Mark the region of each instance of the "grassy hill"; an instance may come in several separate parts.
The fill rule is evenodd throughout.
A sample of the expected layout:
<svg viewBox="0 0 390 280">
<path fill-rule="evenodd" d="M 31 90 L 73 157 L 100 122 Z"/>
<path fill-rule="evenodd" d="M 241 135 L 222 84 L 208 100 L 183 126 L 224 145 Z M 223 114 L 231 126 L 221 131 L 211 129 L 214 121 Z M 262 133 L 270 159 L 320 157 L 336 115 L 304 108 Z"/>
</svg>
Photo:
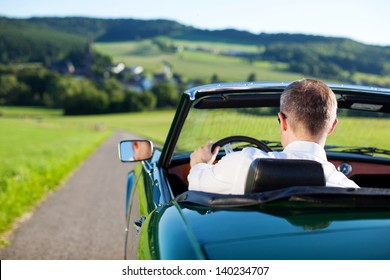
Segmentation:
<svg viewBox="0 0 390 280">
<path fill-rule="evenodd" d="M 246 57 L 222 54 L 231 51 L 245 53 L 255 56 L 263 54 L 266 50 L 265 46 L 231 43 L 226 43 L 207 41 L 182 40 L 165 37 L 159 37 L 167 46 L 171 46 L 176 51 L 162 51 L 154 39 L 120 42 L 94 42 L 94 48 L 101 53 L 111 56 L 116 63 L 124 63 L 128 66 L 137 65 L 143 66 L 146 72 L 150 74 L 162 71 L 163 65 L 168 62 L 172 67 L 173 72 L 179 73 L 186 79 L 198 79 L 208 82 L 213 75 L 217 75 L 221 81 L 247 81 L 249 76 L 253 74 L 258 81 L 289 81 L 308 76 L 315 76 L 331 82 L 367 83 L 365 84 L 390 86 L 390 75 L 368 73 L 364 71 L 350 70 L 338 67 L 337 73 L 331 75 L 323 74 L 320 70 L 316 73 L 310 69 L 306 72 L 292 69 L 294 59 L 289 63 L 288 57 L 281 60 L 251 59 Z M 320 52 L 325 49 L 328 53 L 328 57 L 322 57 L 325 61 L 334 53 L 339 52 L 344 55 L 353 56 L 348 51 L 348 43 L 344 42 L 345 46 L 343 52 L 334 44 L 324 46 L 319 43 L 308 43 L 307 48 L 311 48 Z M 314 56 L 312 63 L 295 61 L 295 65 L 321 65 L 321 58 Z M 277 44 L 268 47 L 276 49 Z M 356 56 L 353 61 L 359 61 Z M 324 64 L 324 68 L 328 66 L 330 64 Z M 352 42 L 351 48 L 356 44 Z"/>
<path fill-rule="evenodd" d="M 223 80 L 246 80 L 249 74 L 254 74 L 258 80 L 288 80 L 302 76 L 315 76 L 323 79 L 353 83 L 363 83 L 384 86 L 390 86 L 390 47 L 366 45 L 349 39 L 299 34 L 256 34 L 232 29 L 220 30 L 202 30 L 173 21 L 165 20 L 107 19 L 76 17 L 44 17 L 40 18 L 18 19 L 0 18 L 0 63 L 29 62 L 42 62 L 46 63 L 63 58 L 71 49 L 84 47 L 88 41 L 95 43 L 95 50 L 112 56 L 116 62 L 125 62 L 128 66 L 141 65 L 149 72 L 159 71 L 162 62 L 166 62 L 173 66 L 173 71 L 185 77 L 203 79 L 209 79 L 211 75 L 216 75 Z M 232 50 L 236 53 L 228 56 L 220 52 Z"/>
<path fill-rule="evenodd" d="M 49 63 L 64 56 L 72 50 L 82 48 L 86 45 L 87 41 L 84 37 L 70 33 L 55 29 L 46 24 L 40 23 L 32 24 L 26 20 L 14 19 L 0 18 L 0 63 L 31 62 L 38 62 Z"/>
<path fill-rule="evenodd" d="M 116 42 L 104 43 L 100 42 L 94 44 L 95 49 L 103 54 L 111 56 L 116 63 L 124 63 L 129 66 L 134 65 L 140 65 L 144 67 L 146 73 L 151 74 L 161 72 L 164 63 L 169 63 L 175 73 L 180 73 L 184 79 L 189 80 L 199 79 L 209 83 L 212 75 L 217 75 L 220 81 L 246 81 L 251 74 L 254 74 L 257 80 L 272 81 L 282 80 L 287 81 L 293 80 L 302 77 L 302 74 L 289 72 L 287 63 L 283 63 L 263 61 L 256 61 L 252 62 L 238 57 L 228 56 L 222 56 L 215 53 L 219 51 L 234 50 L 256 52 L 257 47 L 253 46 L 225 43 L 199 42 L 179 40 L 170 40 L 173 44 L 185 47 L 182 51 L 167 53 L 161 52 L 152 40 L 147 39 L 142 41 Z M 200 51 L 195 49 L 203 47 L 215 52 Z"/>
</svg>

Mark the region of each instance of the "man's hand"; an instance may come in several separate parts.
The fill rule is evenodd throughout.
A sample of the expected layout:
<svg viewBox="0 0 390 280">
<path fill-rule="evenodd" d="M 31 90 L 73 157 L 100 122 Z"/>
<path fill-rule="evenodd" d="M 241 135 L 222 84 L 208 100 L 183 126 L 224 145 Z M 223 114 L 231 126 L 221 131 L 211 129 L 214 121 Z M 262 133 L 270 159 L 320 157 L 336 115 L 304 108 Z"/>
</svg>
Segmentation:
<svg viewBox="0 0 390 280">
<path fill-rule="evenodd" d="M 212 146 L 212 142 L 210 140 L 206 145 L 198 148 L 190 155 L 190 166 L 192 167 L 197 164 L 200 163 L 206 163 L 211 164 L 214 162 L 219 151 L 219 147 L 215 147 L 214 151 L 211 151 Z"/>
</svg>

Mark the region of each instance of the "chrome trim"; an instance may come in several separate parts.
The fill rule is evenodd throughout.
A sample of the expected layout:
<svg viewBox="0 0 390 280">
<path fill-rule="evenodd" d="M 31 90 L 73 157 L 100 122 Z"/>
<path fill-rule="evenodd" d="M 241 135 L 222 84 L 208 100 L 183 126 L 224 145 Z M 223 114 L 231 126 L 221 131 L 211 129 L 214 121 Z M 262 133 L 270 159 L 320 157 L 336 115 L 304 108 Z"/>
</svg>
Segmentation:
<svg viewBox="0 0 390 280">
<path fill-rule="evenodd" d="M 191 88 L 186 90 L 184 94 L 188 95 L 190 100 L 193 101 L 197 99 L 197 93 L 217 93 L 226 91 L 230 91 L 261 90 L 267 89 L 272 90 L 283 90 L 291 82 L 235 82 L 233 83 L 220 83 L 203 85 Z M 372 93 L 390 95 L 390 89 L 386 88 L 367 86 L 336 84 L 329 84 L 328 85 L 332 90 L 337 91 L 352 92 L 356 91 L 366 93 Z"/>
</svg>

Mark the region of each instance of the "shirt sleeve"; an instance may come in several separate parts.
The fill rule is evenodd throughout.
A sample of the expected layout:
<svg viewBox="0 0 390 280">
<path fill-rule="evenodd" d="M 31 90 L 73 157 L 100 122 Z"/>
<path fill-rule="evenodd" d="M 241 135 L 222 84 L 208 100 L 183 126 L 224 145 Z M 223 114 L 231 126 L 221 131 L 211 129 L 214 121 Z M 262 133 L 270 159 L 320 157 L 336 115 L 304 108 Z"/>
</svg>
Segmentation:
<svg viewBox="0 0 390 280">
<path fill-rule="evenodd" d="M 324 172 L 326 179 L 326 186 L 331 187 L 354 188 L 361 188 L 353 181 L 348 178 L 341 172 L 336 169 L 334 165 L 328 162 L 327 163 L 323 163 Z"/>
<path fill-rule="evenodd" d="M 244 193 L 247 174 L 252 161 L 252 157 L 246 153 L 240 152 L 233 152 L 223 157 L 218 163 L 214 165 L 203 163 L 196 164 L 192 167 L 188 176 L 189 186 L 189 190 L 193 190 L 226 194 L 242 194 Z"/>
<path fill-rule="evenodd" d="M 214 173 L 214 165 L 203 163 L 199 163 L 192 167 L 188 176 L 189 186 L 189 190 L 203 191 L 207 192 L 224 193 L 228 193 L 231 188 L 231 184 L 224 180 L 219 179 Z"/>
</svg>

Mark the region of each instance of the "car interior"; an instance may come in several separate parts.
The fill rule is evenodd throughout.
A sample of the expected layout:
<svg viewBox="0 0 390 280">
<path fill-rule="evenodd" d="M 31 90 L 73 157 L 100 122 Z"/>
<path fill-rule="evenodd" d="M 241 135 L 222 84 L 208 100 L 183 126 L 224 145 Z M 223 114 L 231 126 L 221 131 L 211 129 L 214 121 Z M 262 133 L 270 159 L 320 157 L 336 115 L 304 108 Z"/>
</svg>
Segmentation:
<svg viewBox="0 0 390 280">
<path fill-rule="evenodd" d="M 389 151 L 384 151 L 381 157 L 371 156 L 378 151 L 371 151 L 362 147 L 360 150 L 347 152 L 330 149 L 327 153 L 328 160 L 340 171 L 344 173 L 347 177 L 354 181 L 362 188 L 373 188 L 390 189 L 390 164 Z M 300 166 L 292 164 L 288 162 L 277 162 L 257 161 L 252 164 L 250 175 L 253 181 L 247 184 L 247 193 L 257 192 L 277 188 L 282 188 L 287 178 L 290 182 L 289 185 L 299 185 L 324 186 L 322 167 L 315 164 L 305 162 Z M 257 95 L 253 93 L 241 94 L 222 94 L 200 99 L 195 102 L 192 109 L 197 109 L 242 108 L 248 108 L 267 107 L 278 108 L 279 104 L 280 93 L 276 92 L 268 92 L 264 94 Z M 349 114 L 351 111 L 378 111 L 382 118 L 387 118 L 390 111 L 390 103 L 387 99 L 378 97 L 375 101 L 367 95 L 345 92 L 342 90 L 335 91 L 338 101 L 338 107 L 347 110 Z M 173 194 L 176 196 L 188 190 L 188 184 L 187 177 L 190 171 L 189 158 L 189 153 L 173 157 L 167 170 L 168 178 Z M 306 173 L 304 177 L 297 178 L 296 173 L 296 168 L 304 168 L 311 171 Z M 268 187 L 264 187 L 263 181 L 267 182 Z M 279 165 L 283 165 L 281 174 Z M 259 171 L 264 167 L 264 172 Z M 218 160 L 223 154 L 220 153 Z M 258 142 L 253 144 L 259 146 Z M 303 172 L 298 172 L 301 176 Z"/>
<path fill-rule="evenodd" d="M 324 186 L 323 179 L 323 172 L 321 166 L 313 166 L 313 162 L 307 162 L 297 165 L 296 162 L 291 163 L 286 160 L 279 160 L 279 162 L 254 161 L 250 170 L 250 175 L 254 180 L 248 182 L 246 193 L 251 193 L 286 187 L 286 181 L 291 182 L 288 184 L 307 186 L 307 185 L 316 186 Z M 355 159 L 341 159 L 334 155 L 328 157 L 329 161 L 333 163 L 339 170 L 343 168 L 348 172 L 352 170 L 347 176 L 354 181 L 362 188 L 390 188 L 390 164 L 389 160 L 379 161 Z M 189 160 L 180 159 L 173 162 L 168 171 L 168 178 L 174 197 L 188 190 L 188 183 L 187 179 L 190 169 Z M 305 172 L 303 176 L 296 176 L 296 174 L 302 175 L 302 172 L 297 172 L 297 168 L 306 168 L 303 170 L 310 170 L 310 172 Z M 342 166 L 348 165 L 348 169 Z M 268 188 L 263 186 L 268 184 Z M 265 169 L 261 172 L 261 168 Z M 280 166 L 284 167 L 281 170 Z"/>
</svg>

